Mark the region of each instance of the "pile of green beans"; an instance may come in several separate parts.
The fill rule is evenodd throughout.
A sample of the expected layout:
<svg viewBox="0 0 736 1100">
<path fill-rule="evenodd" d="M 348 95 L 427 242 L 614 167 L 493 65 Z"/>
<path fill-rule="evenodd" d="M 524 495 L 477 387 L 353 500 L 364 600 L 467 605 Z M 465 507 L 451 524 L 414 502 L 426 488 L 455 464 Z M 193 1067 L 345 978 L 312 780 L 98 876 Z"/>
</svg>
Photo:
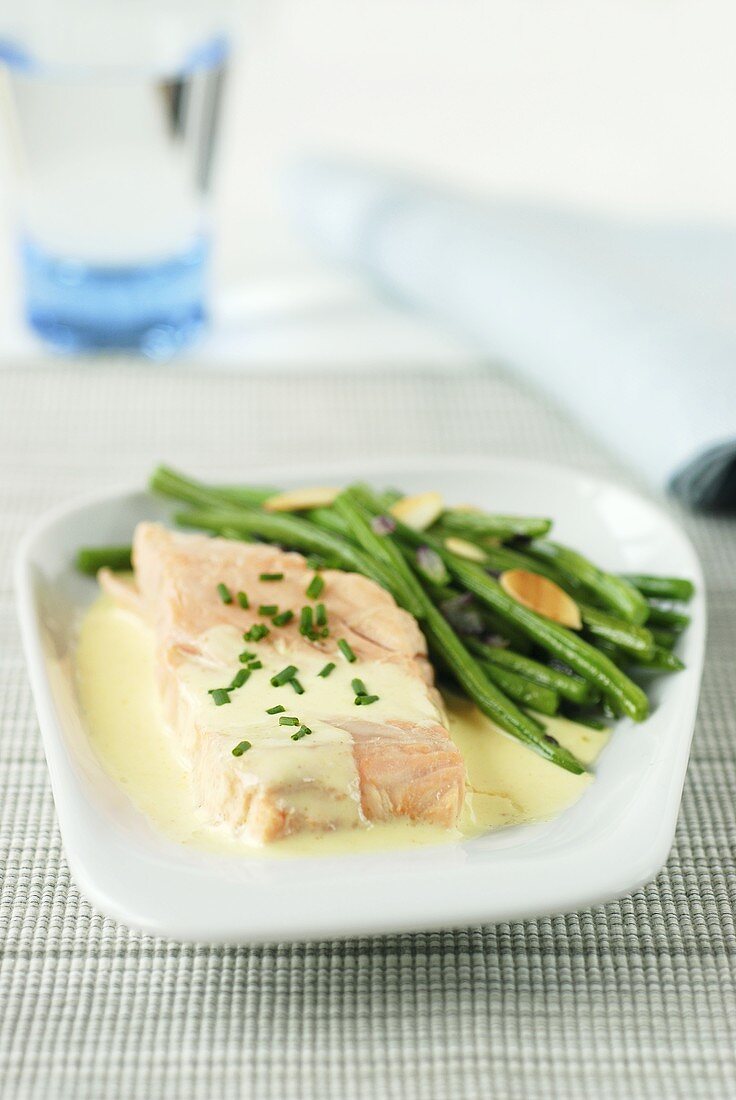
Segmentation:
<svg viewBox="0 0 736 1100">
<path fill-rule="evenodd" d="M 684 667 L 674 650 L 690 619 L 676 604 L 686 603 L 693 595 L 693 584 L 685 578 L 611 574 L 572 549 L 547 538 L 552 525 L 550 519 L 447 509 L 428 531 L 417 531 L 389 515 L 390 506 L 402 495 L 395 489 L 377 492 L 362 483 L 344 489 L 331 504 L 303 512 L 270 512 L 262 507 L 278 488 L 204 484 L 162 465 L 154 471 L 149 486 L 155 493 L 188 506 L 174 515 L 176 523 L 230 538 L 270 542 L 314 556 L 325 566 L 357 571 L 384 587 L 422 626 L 432 659 L 495 724 L 545 758 L 570 772 L 581 774 L 585 767 L 546 730 L 544 719 L 559 713 L 600 730 L 611 715 L 625 715 L 640 723 L 649 713 L 648 697 L 632 673 L 674 672 Z M 508 594 L 495 576 L 512 568 L 534 572 L 556 583 L 578 603 L 583 629 L 575 632 L 534 612 Z M 77 567 L 91 575 L 100 568 L 127 569 L 131 567 L 131 547 L 85 547 L 78 552 Z M 450 536 L 465 540 L 484 552 L 483 561 L 471 561 L 447 548 Z M 472 614 L 460 622 L 449 611 L 458 596 Z M 429 569 L 420 553 L 432 552 Z"/>
</svg>

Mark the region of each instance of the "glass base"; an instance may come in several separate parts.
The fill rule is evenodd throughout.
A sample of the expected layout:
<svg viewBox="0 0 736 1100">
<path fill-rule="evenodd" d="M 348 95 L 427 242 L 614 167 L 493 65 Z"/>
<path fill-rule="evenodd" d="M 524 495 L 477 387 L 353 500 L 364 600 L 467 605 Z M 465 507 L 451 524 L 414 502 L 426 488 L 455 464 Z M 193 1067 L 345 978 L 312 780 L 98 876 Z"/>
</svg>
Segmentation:
<svg viewBox="0 0 736 1100">
<path fill-rule="evenodd" d="M 186 252 L 159 262 L 130 266 L 98 266 L 51 255 L 27 239 L 23 244 L 22 255 L 26 285 L 26 316 L 31 328 L 44 340 L 58 350 L 68 352 L 123 350 L 138 352 L 151 359 L 166 359 L 193 340 L 201 333 L 206 321 L 204 301 L 209 251 L 208 243 L 202 238 Z"/>
</svg>

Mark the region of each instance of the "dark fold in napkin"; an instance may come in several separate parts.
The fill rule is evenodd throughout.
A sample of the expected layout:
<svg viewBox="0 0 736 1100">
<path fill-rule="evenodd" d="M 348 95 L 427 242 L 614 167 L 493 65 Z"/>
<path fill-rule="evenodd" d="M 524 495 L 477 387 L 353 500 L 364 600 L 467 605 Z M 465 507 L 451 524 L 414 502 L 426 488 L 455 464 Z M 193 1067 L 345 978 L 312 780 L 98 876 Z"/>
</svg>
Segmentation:
<svg viewBox="0 0 736 1100">
<path fill-rule="evenodd" d="M 730 441 L 712 447 L 697 455 L 673 475 L 669 484 L 671 491 L 684 503 L 694 509 L 730 512 L 736 511 L 736 441 Z"/>
</svg>

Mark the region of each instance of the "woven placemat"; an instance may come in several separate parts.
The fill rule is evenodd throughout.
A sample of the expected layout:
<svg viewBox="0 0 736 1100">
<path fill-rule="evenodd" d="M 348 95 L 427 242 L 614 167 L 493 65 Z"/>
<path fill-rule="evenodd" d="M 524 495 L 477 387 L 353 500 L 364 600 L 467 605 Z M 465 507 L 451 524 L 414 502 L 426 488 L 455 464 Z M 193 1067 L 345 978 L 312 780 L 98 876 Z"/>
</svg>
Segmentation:
<svg viewBox="0 0 736 1100">
<path fill-rule="evenodd" d="M 141 367 L 120 362 L 61 365 L 0 375 L 0 1096 L 49 1100 L 218 1100 L 234 1096 L 265 1100 L 406 1100 L 662 1098 L 726 1098 L 736 1095 L 735 905 L 736 685 L 736 522 L 685 518 L 705 567 L 709 588 L 710 636 L 703 696 L 675 846 L 658 880 L 625 901 L 573 915 L 452 932 L 249 949 L 181 945 L 136 934 L 94 912 L 72 884 L 61 847 L 38 730 L 20 649 L 11 590 L 11 558 L 19 536 L 33 518 L 67 496 L 142 479 L 161 458 L 209 477 L 256 470 L 259 462 L 376 453 L 500 453 L 554 460 L 623 476 L 594 444 L 551 409 L 492 372 L 456 375 L 242 376 Z"/>
</svg>

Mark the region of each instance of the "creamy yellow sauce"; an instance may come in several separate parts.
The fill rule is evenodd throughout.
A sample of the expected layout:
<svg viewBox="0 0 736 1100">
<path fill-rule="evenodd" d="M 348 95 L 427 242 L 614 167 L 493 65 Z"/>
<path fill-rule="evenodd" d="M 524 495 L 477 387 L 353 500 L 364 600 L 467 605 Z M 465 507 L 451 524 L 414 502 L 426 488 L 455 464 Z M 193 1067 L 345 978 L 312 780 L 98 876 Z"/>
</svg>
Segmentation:
<svg viewBox="0 0 736 1100">
<path fill-rule="evenodd" d="M 364 660 L 353 664 L 338 656 L 328 677 L 318 675 L 328 661 L 323 651 L 301 648 L 296 659 L 287 641 L 278 637 L 265 643 L 244 643 L 242 633 L 231 625 L 216 625 L 198 639 L 199 654 L 182 659 L 176 670 L 183 705 L 175 743 L 180 746 L 182 764 L 193 758 L 203 761 L 199 782 L 211 819 L 221 812 L 224 823 L 237 829 L 244 802 L 242 788 L 259 787 L 273 791 L 289 789 L 288 804 L 325 828 L 348 828 L 364 824 L 352 736 L 340 723 L 368 720 L 372 723 L 388 721 L 397 714 L 418 724 L 442 722 L 443 715 L 418 678 L 393 662 Z M 244 648 L 257 656 L 264 666 L 251 675 L 245 686 L 230 693 L 230 703 L 216 707 L 209 692 L 230 683 L 242 667 L 238 657 Z M 297 659 L 299 681 L 306 689 L 298 695 L 289 682 L 274 688 L 270 679 Z M 369 708 L 355 708 L 352 682 L 359 676 L 368 691 L 380 696 Z M 292 736 L 299 726 L 280 724 L 281 718 L 294 718 L 311 732 L 296 743 Z M 251 745 L 241 763 L 235 765 L 231 751 L 243 739 Z M 274 704 L 285 707 L 283 716 L 266 713 Z M 197 730 L 206 730 L 206 743 L 197 737 Z M 217 776 L 226 777 L 220 789 L 214 780 Z"/>
<path fill-rule="evenodd" d="M 575 776 L 547 762 L 501 732 L 470 703 L 449 696 L 445 701 L 451 733 L 465 760 L 469 788 L 459 828 L 451 830 L 403 822 L 359 828 L 340 828 L 321 834 L 304 833 L 257 849 L 224 825 L 212 826 L 198 803 L 183 748 L 165 725 L 155 675 L 153 635 L 138 617 L 101 596 L 82 621 L 77 654 L 78 687 L 91 742 L 105 769 L 126 791 L 132 802 L 170 839 L 206 850 L 252 857 L 281 857 L 357 852 L 443 843 L 479 834 L 493 828 L 548 819 L 575 803 L 591 781 L 591 775 Z M 270 656 L 274 666 L 248 682 L 248 691 L 232 692 L 231 704 L 215 709 L 206 691 L 222 684 L 222 671 L 233 661 L 232 647 L 242 648 L 243 642 L 219 627 L 207 633 L 205 650 L 212 663 L 192 662 L 182 672 L 194 712 L 205 709 L 208 726 L 221 734 L 223 752 L 246 735 L 252 743 L 247 767 L 262 779 L 279 780 L 279 768 L 314 768 L 302 742 L 291 741 L 292 728 L 255 718 L 276 700 L 311 728 L 310 745 L 323 743 L 328 751 L 320 755 L 330 769 L 328 786 L 353 793 L 342 810 L 342 825 L 360 824 L 357 778 L 348 735 L 321 719 L 339 691 L 353 699 L 349 681 L 357 674 L 347 663 L 321 682 L 300 656 L 300 676 L 309 677 L 310 691 L 297 697 L 288 685 L 275 693 L 268 680 L 284 663 L 277 652 Z M 402 716 L 435 721 L 439 714 L 420 687 L 389 664 L 361 662 L 358 674 L 382 699 L 371 706 L 371 720 L 390 717 L 391 698 L 400 693 Z M 593 762 L 605 743 L 607 735 L 561 719 L 543 719 L 552 733 L 584 762 Z M 315 656 L 319 668 L 325 661 Z"/>
</svg>

